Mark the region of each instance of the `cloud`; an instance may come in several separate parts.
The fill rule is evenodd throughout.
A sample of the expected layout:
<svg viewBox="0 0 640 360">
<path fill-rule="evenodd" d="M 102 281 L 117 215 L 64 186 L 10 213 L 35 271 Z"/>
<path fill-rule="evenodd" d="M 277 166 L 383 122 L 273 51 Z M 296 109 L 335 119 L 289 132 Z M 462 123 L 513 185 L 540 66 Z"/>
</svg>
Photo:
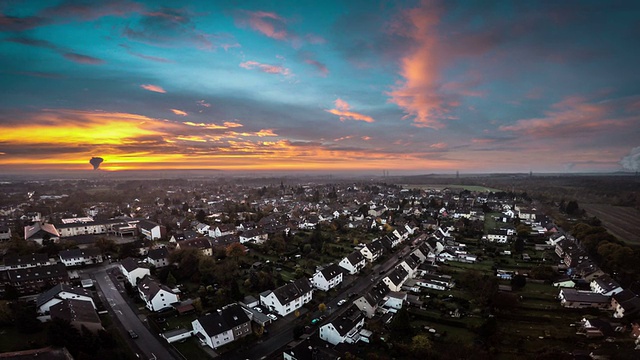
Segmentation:
<svg viewBox="0 0 640 360">
<path fill-rule="evenodd" d="M 173 63 L 174 61 L 165 58 L 147 55 L 133 51 L 129 45 L 125 44 L 120 44 L 119 46 L 125 49 L 130 55 L 135 56 L 142 59 L 149 60 L 154 62 L 165 63 Z"/>
<path fill-rule="evenodd" d="M 143 84 L 139 86 L 146 90 L 154 92 L 162 93 L 166 93 L 166 91 L 161 87 L 156 85 L 148 84 Z"/>
<path fill-rule="evenodd" d="M 198 105 L 208 108 L 211 107 L 211 104 L 206 102 L 205 100 L 201 100 L 197 101 Z"/>
<path fill-rule="evenodd" d="M 431 145 L 429 147 L 433 149 L 444 149 L 448 147 L 448 144 L 443 142 L 439 142 Z"/>
<path fill-rule="evenodd" d="M 140 13 L 144 11 L 144 4 L 126 0 L 93 1 L 73 0 L 66 0 L 55 6 L 45 9 L 41 12 L 41 16 L 59 18 L 59 17 L 80 19 L 86 21 L 94 20 L 106 16 L 114 16 L 125 17 L 132 13 Z"/>
<path fill-rule="evenodd" d="M 127 25 L 123 31 L 123 35 L 133 40 L 155 45 L 164 46 L 183 46 L 186 44 L 192 45 L 203 49 L 214 49 L 220 47 L 225 49 L 240 46 L 230 34 L 214 34 L 206 33 L 196 28 L 195 24 L 191 18 L 194 15 L 183 9 L 160 8 L 159 10 L 145 12 L 137 23 Z"/>
<path fill-rule="evenodd" d="M 335 105 L 335 109 L 324 110 L 332 114 L 339 116 L 341 122 L 342 121 L 349 120 L 362 121 L 366 122 L 371 123 L 375 121 L 372 117 L 358 113 L 350 111 L 350 106 L 347 102 L 343 100 L 338 98 L 334 103 Z"/>
<path fill-rule="evenodd" d="M 188 115 L 187 112 L 177 109 L 169 109 L 175 114 L 181 116 L 186 116 Z"/>
<path fill-rule="evenodd" d="M 20 32 L 38 27 L 49 23 L 49 20 L 41 17 L 33 16 L 21 17 L 9 16 L 4 14 L 0 14 L 0 31 L 5 32 Z"/>
<path fill-rule="evenodd" d="M 70 52 L 68 52 L 61 54 L 67 59 L 78 63 L 85 64 L 97 65 L 105 63 L 104 62 L 104 60 L 96 58 L 91 56 Z"/>
<path fill-rule="evenodd" d="M 285 67 L 277 65 L 266 64 L 253 61 L 246 61 L 238 65 L 245 69 L 251 70 L 256 69 L 262 72 L 272 74 L 278 74 L 286 76 L 292 75 L 289 69 Z"/>
<path fill-rule="evenodd" d="M 442 122 L 448 111 L 448 101 L 439 91 L 439 86 L 441 65 L 438 56 L 438 42 L 437 27 L 441 13 L 440 9 L 423 3 L 421 7 L 408 10 L 403 14 L 402 18 L 396 19 L 393 27 L 394 31 L 410 39 L 414 45 L 412 49 L 400 59 L 400 74 L 404 80 L 399 82 L 388 94 L 391 102 L 402 108 L 405 112 L 407 117 L 413 118 L 414 125 L 420 127 L 440 128 L 444 127 Z"/>
<path fill-rule="evenodd" d="M 84 64 L 96 65 L 103 64 L 104 60 L 94 57 L 86 55 L 80 54 L 70 51 L 58 46 L 51 42 L 45 40 L 37 39 L 26 37 L 14 37 L 6 39 L 6 40 L 11 42 L 18 43 L 23 45 L 41 48 L 50 49 L 56 52 L 61 55 L 66 59 L 77 63 Z"/>
<path fill-rule="evenodd" d="M 624 169 L 632 171 L 640 171 L 640 147 L 636 147 L 630 150 L 628 155 L 624 156 L 620 161 L 620 163 Z"/>
<path fill-rule="evenodd" d="M 302 51 L 298 54 L 302 59 L 302 61 L 316 68 L 319 73 L 324 77 L 328 76 L 329 71 L 326 65 L 315 59 L 315 55 L 312 53 L 308 51 Z"/>
<path fill-rule="evenodd" d="M 312 44 L 321 44 L 325 42 L 324 38 L 320 36 L 312 34 L 307 34 L 301 37 L 291 30 L 288 26 L 288 20 L 274 12 L 260 11 L 247 11 L 243 10 L 236 13 L 235 19 L 238 26 L 247 27 L 259 32 L 268 37 L 277 40 L 290 42 L 294 48 L 300 47 L 304 42 Z"/>
<path fill-rule="evenodd" d="M 514 124 L 500 126 L 498 130 L 540 138 L 559 138 L 572 137 L 580 133 L 594 133 L 607 132 L 616 127 L 626 126 L 633 122 L 634 117 L 628 117 L 618 113 L 619 109 L 624 109 L 618 106 L 621 101 L 608 101 L 592 103 L 579 96 L 570 96 L 559 102 L 552 105 L 550 110 L 545 112 L 544 117 L 517 120 Z"/>
</svg>

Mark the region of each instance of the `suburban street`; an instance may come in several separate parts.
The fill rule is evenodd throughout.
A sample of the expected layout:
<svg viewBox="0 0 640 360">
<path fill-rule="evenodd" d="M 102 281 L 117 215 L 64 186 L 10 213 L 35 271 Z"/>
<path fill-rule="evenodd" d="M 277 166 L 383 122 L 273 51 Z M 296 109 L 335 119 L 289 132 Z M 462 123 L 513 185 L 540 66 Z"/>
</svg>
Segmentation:
<svg viewBox="0 0 640 360">
<path fill-rule="evenodd" d="M 123 297 L 122 290 L 112 280 L 108 273 L 113 267 L 111 268 L 103 268 L 99 270 L 92 275 L 96 281 L 96 285 L 100 296 L 105 305 L 109 307 L 109 311 L 120 324 L 123 337 L 133 343 L 133 348 L 138 350 L 137 352 L 142 359 L 149 359 L 168 360 L 177 359 L 168 350 L 149 330 L 143 323 L 146 319 L 141 319 L 137 316 Z M 136 339 L 131 339 L 128 332 L 130 330 L 135 331 L 139 337 Z"/>
</svg>

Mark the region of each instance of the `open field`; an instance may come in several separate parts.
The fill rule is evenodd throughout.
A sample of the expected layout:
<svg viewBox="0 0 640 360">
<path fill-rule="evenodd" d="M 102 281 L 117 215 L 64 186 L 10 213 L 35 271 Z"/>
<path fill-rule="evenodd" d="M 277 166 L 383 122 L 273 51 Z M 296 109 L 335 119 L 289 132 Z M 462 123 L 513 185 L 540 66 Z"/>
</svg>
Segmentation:
<svg viewBox="0 0 640 360">
<path fill-rule="evenodd" d="M 598 217 L 610 233 L 624 241 L 629 245 L 640 245 L 640 211 L 635 208 L 600 204 L 582 204 L 581 206 L 589 215 Z"/>
<path fill-rule="evenodd" d="M 491 188 L 483 186 L 472 185 L 450 184 L 397 184 L 404 188 L 425 190 L 426 189 L 442 190 L 448 188 L 454 190 L 466 190 L 476 192 L 499 192 L 503 190 Z"/>
</svg>

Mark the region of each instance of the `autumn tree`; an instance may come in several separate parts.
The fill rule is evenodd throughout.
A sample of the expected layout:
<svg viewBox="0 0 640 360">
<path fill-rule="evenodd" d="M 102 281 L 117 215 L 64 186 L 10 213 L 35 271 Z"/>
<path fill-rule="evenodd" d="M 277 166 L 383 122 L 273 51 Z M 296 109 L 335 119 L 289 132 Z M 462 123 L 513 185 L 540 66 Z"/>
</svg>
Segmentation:
<svg viewBox="0 0 640 360">
<path fill-rule="evenodd" d="M 233 258 L 237 264 L 240 257 L 244 256 L 246 253 L 246 247 L 243 245 L 239 243 L 233 243 L 229 245 L 228 245 L 226 249 L 226 252 L 227 256 Z"/>
</svg>

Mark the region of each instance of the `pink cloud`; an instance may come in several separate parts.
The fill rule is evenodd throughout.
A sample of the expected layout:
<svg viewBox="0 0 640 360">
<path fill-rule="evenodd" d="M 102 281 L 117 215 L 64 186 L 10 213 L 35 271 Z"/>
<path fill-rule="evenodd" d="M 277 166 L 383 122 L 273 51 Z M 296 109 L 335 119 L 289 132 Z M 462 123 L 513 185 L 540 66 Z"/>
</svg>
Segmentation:
<svg viewBox="0 0 640 360">
<path fill-rule="evenodd" d="M 104 63 L 104 60 L 89 56 L 75 53 L 71 52 L 67 52 L 62 54 L 64 58 L 65 58 L 72 61 L 83 64 L 98 65 Z"/>
<path fill-rule="evenodd" d="M 322 63 L 318 61 L 313 59 L 307 58 L 308 59 L 304 59 L 304 62 L 313 66 L 319 71 L 321 75 L 326 77 L 329 72 L 328 68 Z"/>
<path fill-rule="evenodd" d="M 271 12 L 258 11 L 254 12 L 247 11 L 243 12 L 247 17 L 247 19 L 242 20 L 241 23 L 245 23 L 249 25 L 249 27 L 263 34 L 268 37 L 279 40 L 285 40 L 290 36 L 286 28 L 286 24 L 285 20 L 275 13 Z"/>
<path fill-rule="evenodd" d="M 407 37 L 416 45 L 400 60 L 400 75 L 405 79 L 398 83 L 388 95 L 390 95 L 390 102 L 394 103 L 403 109 L 408 117 L 412 117 L 415 125 L 420 127 L 443 128 L 441 120 L 447 111 L 446 99 L 438 91 L 439 72 L 441 68 L 440 61 L 437 56 L 438 50 L 437 26 L 439 22 L 440 10 L 426 4 L 422 7 L 411 9 L 406 12 L 404 18 L 398 20 L 392 27 L 396 33 Z"/>
<path fill-rule="evenodd" d="M 188 115 L 187 112 L 177 109 L 169 109 L 175 114 L 181 116 L 186 116 Z"/>
<path fill-rule="evenodd" d="M 447 148 L 448 144 L 443 142 L 439 142 L 441 143 L 436 143 L 429 146 L 431 148 L 438 149 L 442 149 Z"/>
<path fill-rule="evenodd" d="M 166 93 L 166 91 L 161 87 L 156 85 L 148 84 L 143 84 L 139 86 L 146 90 L 154 92 L 162 93 Z"/>
<path fill-rule="evenodd" d="M 372 117 L 358 113 L 350 111 L 350 106 L 347 102 L 343 100 L 338 98 L 334 103 L 336 108 L 334 109 L 324 110 L 332 114 L 339 116 L 340 121 L 352 120 L 359 121 L 363 121 L 369 123 L 376 121 Z"/>
<path fill-rule="evenodd" d="M 289 69 L 282 66 L 276 65 L 265 64 L 254 61 L 245 61 L 238 66 L 250 70 L 256 69 L 263 72 L 271 74 L 278 74 L 286 76 L 291 75 L 291 73 Z"/>
<path fill-rule="evenodd" d="M 519 133 L 537 137 L 547 137 L 560 138 L 583 132 L 598 132 L 610 130 L 611 128 L 628 125 L 635 117 L 627 117 L 616 114 L 618 107 L 614 102 L 607 101 L 594 103 L 588 102 L 585 98 L 577 96 L 571 96 L 551 106 L 551 110 L 545 112 L 545 116 L 539 118 L 521 119 L 510 125 L 499 126 L 499 130 L 509 132 Z"/>
</svg>

